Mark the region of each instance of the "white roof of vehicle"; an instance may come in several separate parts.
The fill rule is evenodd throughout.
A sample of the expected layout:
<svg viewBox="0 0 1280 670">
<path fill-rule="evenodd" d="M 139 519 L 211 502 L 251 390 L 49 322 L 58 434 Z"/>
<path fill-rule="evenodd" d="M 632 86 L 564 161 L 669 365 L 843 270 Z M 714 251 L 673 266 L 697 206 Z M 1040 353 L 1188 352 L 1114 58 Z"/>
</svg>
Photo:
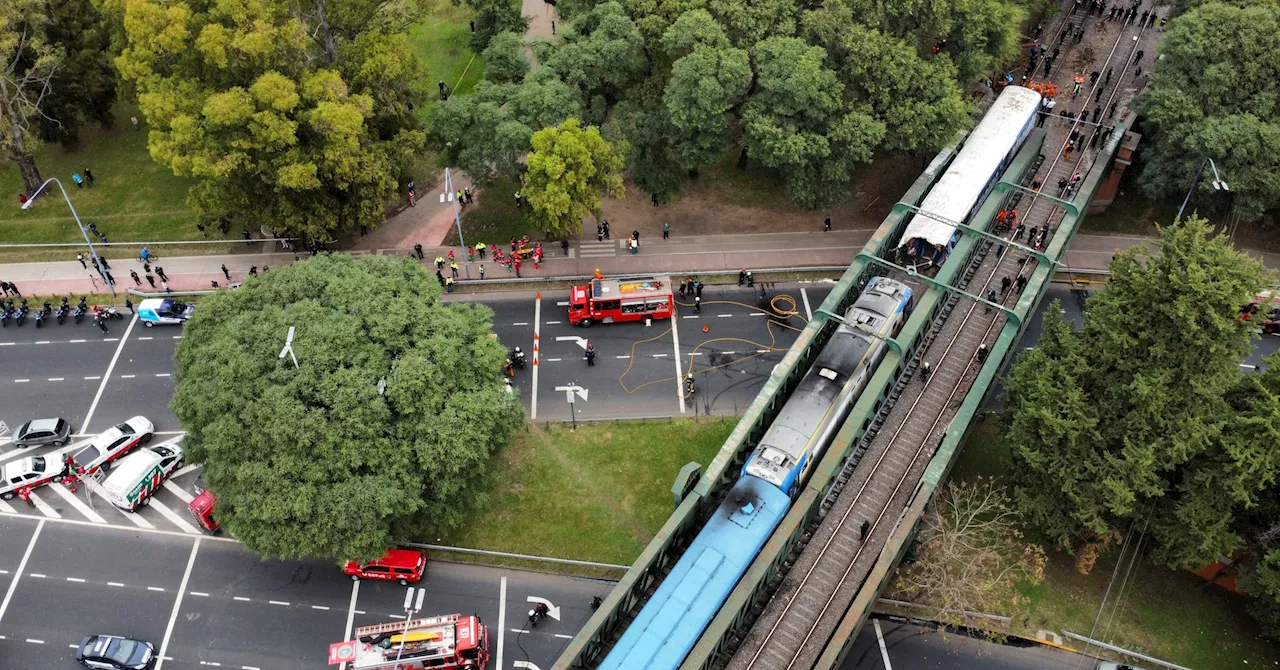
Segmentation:
<svg viewBox="0 0 1280 670">
<path fill-rule="evenodd" d="M 982 196 L 986 182 L 1017 143 L 1021 132 L 1036 114 L 1041 98 L 1035 91 L 1019 86 L 1008 86 L 967 138 L 961 150 L 921 203 L 918 209 L 950 221 L 963 223 Z M 922 214 L 915 214 L 901 237 L 900 246 L 922 238 L 938 248 L 948 246 L 957 228 Z"/>
<path fill-rule="evenodd" d="M 103 483 L 103 488 L 109 492 L 119 495 L 129 490 L 144 476 L 160 463 L 162 457 L 150 449 L 141 449 L 125 456 L 116 462 L 111 473 Z"/>
<path fill-rule="evenodd" d="M 17 476 L 29 474 L 33 472 L 37 472 L 43 474 L 44 470 L 38 470 L 35 466 L 35 456 L 29 456 L 7 464 L 3 465 L 3 475 L 5 479 L 10 479 Z"/>
</svg>

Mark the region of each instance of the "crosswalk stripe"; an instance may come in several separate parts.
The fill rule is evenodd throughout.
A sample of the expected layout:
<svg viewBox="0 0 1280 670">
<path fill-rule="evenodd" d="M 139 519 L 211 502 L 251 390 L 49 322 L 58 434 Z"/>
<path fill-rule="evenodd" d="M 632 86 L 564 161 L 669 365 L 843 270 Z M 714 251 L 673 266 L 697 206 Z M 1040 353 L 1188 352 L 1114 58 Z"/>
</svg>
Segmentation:
<svg viewBox="0 0 1280 670">
<path fill-rule="evenodd" d="M 52 518 L 63 518 L 60 514 L 38 496 L 36 492 L 30 492 L 30 498 L 37 508 L 44 516 Z"/>
<path fill-rule="evenodd" d="M 152 498 L 150 504 L 151 507 L 155 509 L 185 532 L 197 535 L 202 535 L 202 532 L 196 528 L 183 517 L 168 507 L 158 500 Z"/>
<path fill-rule="evenodd" d="M 16 510 L 7 502 L 0 500 L 0 512 L 11 514 L 17 514 Z"/>
<path fill-rule="evenodd" d="M 78 496 L 72 493 L 64 486 L 60 484 L 52 484 L 45 490 L 51 490 L 63 498 L 62 499 L 72 506 L 84 516 L 95 523 L 105 524 L 107 522 L 94 510 L 78 498 Z"/>
<path fill-rule="evenodd" d="M 179 486 L 170 480 L 166 480 L 163 485 L 163 488 L 181 499 L 185 503 L 191 503 L 195 497 L 188 493 Z"/>
</svg>

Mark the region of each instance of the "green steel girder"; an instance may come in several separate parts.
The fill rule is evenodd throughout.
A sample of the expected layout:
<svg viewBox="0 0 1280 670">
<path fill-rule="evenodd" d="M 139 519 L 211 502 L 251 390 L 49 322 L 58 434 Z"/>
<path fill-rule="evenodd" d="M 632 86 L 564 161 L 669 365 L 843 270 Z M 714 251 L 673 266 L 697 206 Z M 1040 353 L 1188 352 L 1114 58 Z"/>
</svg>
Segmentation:
<svg viewBox="0 0 1280 670">
<path fill-rule="evenodd" d="M 1032 256 L 1044 263 L 1056 265 L 1049 257 L 1042 252 L 1030 247 L 1007 240 L 997 235 L 962 222 L 951 221 L 935 214 L 922 210 L 918 207 L 907 203 L 899 202 L 892 207 L 894 212 L 906 211 L 938 221 L 956 228 L 961 228 L 978 236 L 989 240 L 995 243 L 1018 249 Z"/>
<path fill-rule="evenodd" d="M 997 303 L 991 302 L 986 299 L 932 278 L 920 274 L 915 271 L 863 251 L 858 253 L 855 259 L 862 259 L 901 271 L 914 278 L 922 281 L 935 288 L 967 297 L 982 304 L 1000 311 L 1017 326 L 1021 328 L 1022 318 L 1016 311 Z"/>
<path fill-rule="evenodd" d="M 885 336 L 854 323 L 849 323 L 844 317 L 821 308 L 815 310 L 815 314 L 823 316 L 827 318 L 833 319 L 842 324 L 847 325 L 856 331 L 885 342 L 894 352 L 900 356 L 903 354 L 902 346 L 894 338 Z"/>
<path fill-rule="evenodd" d="M 1070 215 L 1079 217 L 1079 207 L 1072 201 L 1064 200 L 1054 196 L 1048 196 L 1034 189 L 1002 180 L 995 185 L 994 190 L 1001 193 L 1011 190 L 1016 190 L 1032 194 L 1037 197 L 1043 198 L 1055 203 L 1064 208 Z"/>
</svg>

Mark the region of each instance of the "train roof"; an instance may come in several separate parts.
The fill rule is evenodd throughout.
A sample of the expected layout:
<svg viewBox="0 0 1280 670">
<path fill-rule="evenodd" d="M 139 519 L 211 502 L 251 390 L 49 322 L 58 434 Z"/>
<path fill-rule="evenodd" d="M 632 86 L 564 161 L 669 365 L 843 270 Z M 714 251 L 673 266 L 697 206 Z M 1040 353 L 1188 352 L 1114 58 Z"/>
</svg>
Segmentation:
<svg viewBox="0 0 1280 670">
<path fill-rule="evenodd" d="M 705 628 L 789 508 L 790 498 L 772 485 L 753 476 L 742 476 L 729 491 L 713 515 L 599 667 L 600 670 L 641 668 L 654 670 L 678 668 Z"/>
<path fill-rule="evenodd" d="M 1029 88 L 1008 85 L 967 138 L 961 150 L 932 188 L 919 207 L 922 212 L 931 213 L 949 221 L 963 222 L 982 196 L 986 185 L 1001 163 L 1015 147 L 1024 128 L 1035 117 L 1042 96 Z M 948 246 L 956 230 L 952 225 L 921 214 L 914 214 L 901 238 L 900 246 L 922 238 L 938 248 Z"/>
</svg>

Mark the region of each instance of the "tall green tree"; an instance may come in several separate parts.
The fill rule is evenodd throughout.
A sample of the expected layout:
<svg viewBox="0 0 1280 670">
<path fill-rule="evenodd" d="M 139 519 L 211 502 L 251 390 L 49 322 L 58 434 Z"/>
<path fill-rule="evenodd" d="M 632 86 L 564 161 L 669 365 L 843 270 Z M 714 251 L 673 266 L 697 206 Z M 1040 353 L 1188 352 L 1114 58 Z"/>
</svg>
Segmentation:
<svg viewBox="0 0 1280 670">
<path fill-rule="evenodd" d="M 664 202 L 672 200 L 686 184 L 688 177 L 686 169 L 677 161 L 673 141 L 677 133 L 662 97 L 664 83 L 661 77 L 651 77 L 642 84 L 632 88 L 625 99 L 618 105 L 613 127 L 630 146 L 627 165 L 635 181 L 644 191 L 655 194 Z"/>
<path fill-rule="evenodd" d="M 487 48 L 490 42 L 496 35 L 507 32 L 523 35 L 528 28 L 528 21 L 522 14 L 522 3 L 518 0 L 461 0 L 461 3 L 471 8 L 476 14 L 475 22 L 476 26 L 471 35 L 471 46 L 473 51 L 480 52 Z"/>
<path fill-rule="evenodd" d="M 527 172 L 522 190 L 532 207 L 535 222 L 548 237 L 557 238 L 580 233 L 582 218 L 598 214 L 602 191 L 618 198 L 625 196 L 621 173 L 627 148 L 623 141 L 612 144 L 604 139 L 595 126 L 582 127 L 577 119 L 571 118 L 555 127 L 545 128 L 534 133 L 532 140 L 533 150 L 527 156 Z"/>
<path fill-rule="evenodd" d="M 526 57 L 522 35 L 510 32 L 496 34 L 483 53 L 486 79 L 497 83 L 519 83 L 529 71 L 529 63 Z"/>
<path fill-rule="evenodd" d="M 795 203 L 811 208 L 819 208 L 844 200 L 855 165 L 868 161 L 885 134 L 885 125 L 873 117 L 869 105 L 846 104 L 843 87 L 835 72 L 825 64 L 826 54 L 822 47 L 810 46 L 798 38 L 771 38 L 757 45 L 752 54 L 758 80 L 743 115 L 745 144 L 751 158 L 786 174 L 788 194 Z"/>
<path fill-rule="evenodd" d="M 1274 0 L 1245 3 L 1204 2 L 1172 20 L 1159 47 L 1160 65 L 1154 72 L 1150 91 L 1139 99 L 1136 109 L 1144 116 L 1144 163 L 1139 184 L 1151 198 L 1180 200 L 1193 184 L 1202 196 L 1197 202 L 1204 207 L 1222 207 L 1230 201 L 1246 220 L 1256 220 L 1266 210 L 1280 205 L 1280 99 L 1275 94 L 1275 82 L 1280 80 L 1280 4 Z M 1212 158 L 1233 192 L 1230 198 L 1210 198 L 1212 174 L 1200 172 L 1206 158 Z"/>
<path fill-rule="evenodd" d="M 742 103 L 751 84 L 752 76 L 748 53 L 740 48 L 703 46 L 674 62 L 663 99 L 677 134 L 673 139 L 676 160 L 688 170 L 716 161 L 728 145 L 730 138 L 730 112 Z"/>
<path fill-rule="evenodd" d="M 40 121 L 52 96 L 55 77 L 65 64 L 65 48 L 49 39 L 48 33 L 50 21 L 41 0 L 3 0 L 0 4 L 0 53 L 3 57 L 4 81 L 0 88 L 0 155 L 19 166 L 25 193 L 34 193 L 43 182 L 33 156 L 40 144 Z"/>
<path fill-rule="evenodd" d="M 140 107 L 153 128 L 149 144 L 152 157 L 180 174 L 201 178 L 187 200 L 203 217 L 235 216 L 249 225 L 266 225 L 285 233 L 328 242 L 340 229 L 380 224 L 386 202 L 395 195 L 408 163 L 425 138 L 410 111 L 422 99 L 412 80 L 418 73 L 403 36 L 375 32 L 351 36 L 335 31 L 334 60 L 290 9 L 271 0 L 127 0 L 124 19 L 127 45 L 116 63 L 123 77 L 137 86 Z"/>
<path fill-rule="evenodd" d="M 619 3 L 611 0 L 574 19 L 567 30 L 561 30 L 560 41 L 546 60 L 546 64 L 558 72 L 563 80 L 581 91 L 584 102 L 598 96 L 608 103 L 616 102 L 627 89 L 641 80 L 649 66 L 641 34 Z"/>
<path fill-rule="evenodd" d="M 117 76 L 113 67 L 109 29 L 106 21 L 90 0 L 59 0 L 46 3 L 48 15 L 47 41 L 61 46 L 65 56 L 50 83 L 50 94 L 42 107 L 40 119 L 40 134 L 45 141 L 73 144 L 78 141 L 80 129 L 85 122 L 93 121 L 109 125 L 113 122 L 112 107 L 116 99 Z"/>
<path fill-rule="evenodd" d="M 236 291 L 220 291 L 203 300 L 176 351 L 177 383 L 171 405 L 187 432 L 183 446 L 192 461 L 204 462 L 208 486 L 219 498 L 218 518 L 231 534 L 257 552 L 278 557 L 372 558 L 406 537 L 408 529 L 444 530 L 458 526 L 477 497 L 477 477 L 523 420 L 521 407 L 502 382 L 499 371 L 506 352 L 491 334 L 492 312 L 482 305 L 442 305 L 439 285 L 428 271 L 404 258 L 322 255 L 251 280 Z M 297 327 L 292 346 L 298 364 L 277 355 L 289 328 Z"/>
<path fill-rule="evenodd" d="M 1274 460 L 1256 440 L 1267 438 L 1277 418 L 1267 414 L 1275 400 L 1259 394 L 1259 388 L 1238 388 L 1238 360 L 1249 351 L 1254 326 L 1239 319 L 1240 310 L 1268 280 L 1260 263 L 1212 234 L 1204 220 L 1194 218 L 1163 231 L 1155 248 L 1121 253 L 1112 265 L 1114 279 L 1091 299 L 1083 326 L 1076 332 L 1062 320 L 1059 309 L 1047 316 L 1041 346 L 1019 358 L 1006 383 L 1006 435 L 1013 446 L 1015 495 L 1028 520 L 1053 541 L 1077 547 L 1107 536 L 1136 515 L 1149 517 L 1161 561 L 1182 566 L 1231 548 L 1232 536 L 1210 523 L 1187 528 L 1186 519 L 1205 520 L 1205 504 L 1224 500 L 1206 481 L 1233 481 L 1225 495 L 1244 505 L 1258 468 L 1271 468 Z M 1234 409 L 1261 412 L 1243 423 L 1224 421 Z"/>
</svg>

